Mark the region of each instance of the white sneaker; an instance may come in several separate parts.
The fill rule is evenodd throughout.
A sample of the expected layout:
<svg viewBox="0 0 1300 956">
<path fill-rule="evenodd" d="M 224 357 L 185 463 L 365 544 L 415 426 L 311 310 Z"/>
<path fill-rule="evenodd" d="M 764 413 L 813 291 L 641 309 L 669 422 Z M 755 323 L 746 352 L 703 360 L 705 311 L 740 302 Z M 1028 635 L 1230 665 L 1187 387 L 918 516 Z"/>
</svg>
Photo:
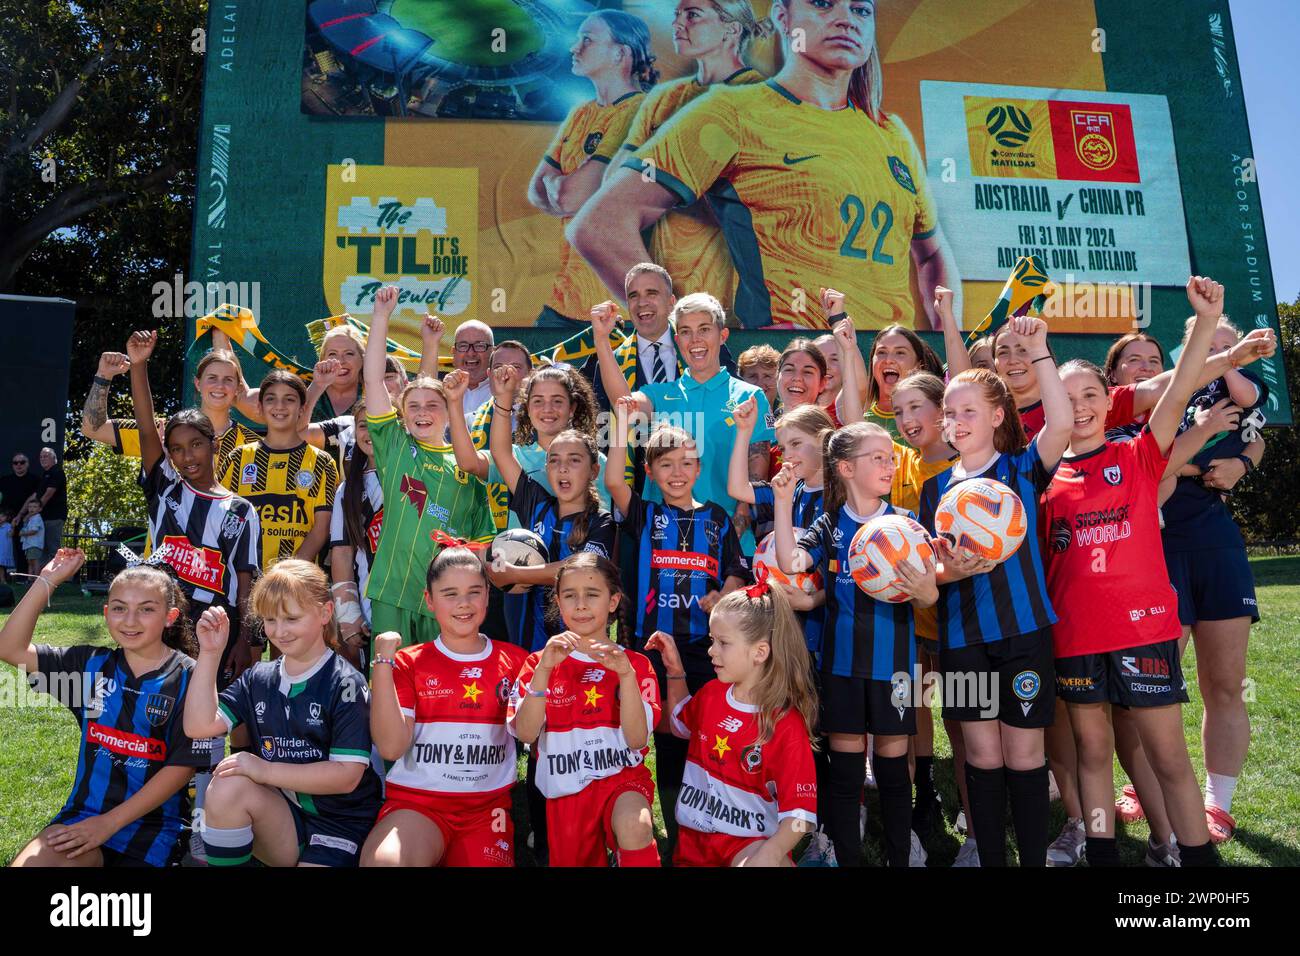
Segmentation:
<svg viewBox="0 0 1300 956">
<path fill-rule="evenodd" d="M 959 811 L 954 824 L 955 829 L 958 834 L 965 836 L 968 832 L 967 821 L 964 809 Z"/>
<path fill-rule="evenodd" d="M 963 843 L 952 865 L 954 868 L 959 867 L 979 867 L 980 863 L 976 841 L 972 838 L 968 838 Z"/>
<path fill-rule="evenodd" d="M 909 867 L 925 867 L 928 855 L 922 844 L 920 839 L 915 831 L 910 831 Z"/>
<path fill-rule="evenodd" d="M 814 833 L 807 847 L 797 862 L 797 867 L 839 867 L 832 842 L 824 832 L 819 830 Z"/>
<path fill-rule="evenodd" d="M 1152 838 L 1148 837 L 1147 849 L 1143 865 L 1150 867 L 1181 867 L 1180 856 L 1175 839 L 1171 836 L 1169 844 L 1156 844 Z"/>
<path fill-rule="evenodd" d="M 1086 829 L 1082 819 L 1067 819 L 1066 823 L 1056 840 L 1047 849 L 1046 860 L 1047 866 L 1060 867 L 1072 867 L 1078 864 L 1084 857 L 1086 845 Z"/>
</svg>

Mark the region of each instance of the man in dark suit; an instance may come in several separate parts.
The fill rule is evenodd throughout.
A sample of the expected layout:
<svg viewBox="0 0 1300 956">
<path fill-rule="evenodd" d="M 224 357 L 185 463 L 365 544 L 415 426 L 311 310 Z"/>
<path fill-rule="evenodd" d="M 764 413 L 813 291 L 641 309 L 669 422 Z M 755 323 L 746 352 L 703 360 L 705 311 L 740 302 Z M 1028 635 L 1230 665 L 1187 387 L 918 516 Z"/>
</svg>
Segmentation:
<svg viewBox="0 0 1300 956">
<path fill-rule="evenodd" d="M 635 392 L 648 383 L 675 381 L 682 373 L 683 366 L 669 319 L 677 298 L 673 292 L 672 279 L 667 271 L 654 263 L 642 262 L 631 268 L 625 279 L 627 310 L 635 330 L 613 349 L 631 390 Z M 598 356 L 592 354 L 580 370 L 592 383 L 600 410 L 609 413 L 610 402 L 600 376 Z M 636 491 L 640 494 L 645 480 L 644 450 L 638 447 L 632 450 Z M 719 358 L 722 366 L 734 375 L 737 370 L 730 352 L 724 342 Z"/>
</svg>

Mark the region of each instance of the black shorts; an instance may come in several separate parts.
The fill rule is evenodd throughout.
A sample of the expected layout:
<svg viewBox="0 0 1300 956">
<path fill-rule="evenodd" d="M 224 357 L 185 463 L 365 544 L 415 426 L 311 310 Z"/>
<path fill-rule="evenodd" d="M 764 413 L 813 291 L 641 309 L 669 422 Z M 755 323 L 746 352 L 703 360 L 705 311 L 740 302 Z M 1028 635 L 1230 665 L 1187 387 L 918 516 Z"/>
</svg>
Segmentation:
<svg viewBox="0 0 1300 956">
<path fill-rule="evenodd" d="M 900 679 L 897 689 L 890 681 L 845 677 L 824 673 L 820 677 L 820 734 L 836 734 L 890 736 L 909 736 L 916 734 L 916 720 L 911 684 Z"/>
<path fill-rule="evenodd" d="M 1179 621 L 1185 626 L 1192 626 L 1199 621 L 1213 621 L 1247 617 L 1257 623 L 1259 616 L 1253 576 L 1245 549 L 1228 547 L 1193 551 L 1164 552 L 1171 583 L 1177 593 Z"/>
<path fill-rule="evenodd" d="M 1189 702 L 1186 685 L 1181 669 L 1178 639 L 1169 640 L 1115 651 L 1059 658 L 1055 661 L 1057 694 L 1068 704 L 1109 703 L 1124 707 L 1155 707 Z"/>
<path fill-rule="evenodd" d="M 353 868 L 359 865 L 359 853 L 375 821 L 354 820 L 308 814 L 286 797 L 286 801 L 293 817 L 299 846 L 299 863 L 338 868 Z"/>
<path fill-rule="evenodd" d="M 1053 722 L 1056 690 L 1052 634 L 1049 627 L 990 643 L 973 644 L 959 649 L 940 648 L 940 670 L 942 675 L 943 719 L 962 721 L 998 720 L 1009 726 L 1029 729 L 1047 727 Z"/>
</svg>

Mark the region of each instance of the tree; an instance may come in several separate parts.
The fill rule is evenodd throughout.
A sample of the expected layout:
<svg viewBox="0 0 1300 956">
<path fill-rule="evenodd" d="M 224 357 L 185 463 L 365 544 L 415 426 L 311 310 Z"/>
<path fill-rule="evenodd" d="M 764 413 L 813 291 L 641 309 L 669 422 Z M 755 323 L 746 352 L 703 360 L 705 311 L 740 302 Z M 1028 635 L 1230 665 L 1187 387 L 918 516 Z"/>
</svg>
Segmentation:
<svg viewBox="0 0 1300 956">
<path fill-rule="evenodd" d="M 200 29 L 206 26 L 207 0 L 44 0 L 0 0 L 0 291 L 71 298 L 78 302 L 68 433 L 75 432 L 80 403 L 100 350 L 121 349 L 131 330 L 160 324 L 151 316 L 152 284 L 187 268 L 204 55 Z M 158 363 L 179 368 L 183 331 L 176 322 L 165 325 Z M 160 407 L 175 407 L 179 392 L 158 394 Z"/>
<path fill-rule="evenodd" d="M 1300 540 L 1300 482 L 1296 482 L 1296 464 L 1300 459 L 1300 427 L 1265 429 L 1266 452 L 1260 467 L 1250 476 L 1239 483 L 1230 500 L 1231 510 L 1247 541 L 1253 543 L 1285 543 Z M 1287 369 L 1288 389 L 1294 403 L 1300 400 L 1300 297 L 1294 303 L 1279 303 L 1278 311 L 1281 334 L 1279 343 Z"/>
</svg>

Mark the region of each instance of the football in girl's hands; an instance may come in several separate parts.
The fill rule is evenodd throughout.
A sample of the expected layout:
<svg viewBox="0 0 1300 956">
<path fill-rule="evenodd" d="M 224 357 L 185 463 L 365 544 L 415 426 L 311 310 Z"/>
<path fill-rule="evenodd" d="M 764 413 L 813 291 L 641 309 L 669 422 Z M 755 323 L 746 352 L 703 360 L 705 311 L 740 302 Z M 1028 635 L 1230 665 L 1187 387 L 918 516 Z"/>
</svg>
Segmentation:
<svg viewBox="0 0 1300 956">
<path fill-rule="evenodd" d="M 548 550 L 542 539 L 532 531 L 522 528 L 513 528 L 498 534 L 493 540 L 489 554 L 489 561 L 501 559 L 510 564 L 527 567 L 539 567 L 548 563 Z M 509 589 L 508 593 L 518 594 L 527 592 L 532 586 L 517 584 Z"/>
<path fill-rule="evenodd" d="M 872 519 L 856 532 L 850 544 L 848 564 L 850 573 L 858 587 L 876 600 L 891 603 L 903 603 L 912 597 L 895 586 L 899 576 L 893 568 L 905 559 L 919 572 L 924 573 L 926 560 L 933 560 L 934 554 L 930 536 L 921 524 L 908 516 L 900 514 L 887 514 Z"/>
<path fill-rule="evenodd" d="M 1009 487 L 998 481 L 986 478 L 977 478 L 952 485 L 941 498 L 935 513 L 935 532 L 954 547 L 961 547 L 999 564 L 1014 555 L 1024 540 L 1027 530 L 1027 519 L 1024 503 Z"/>
<path fill-rule="evenodd" d="M 822 589 L 823 583 L 819 571 L 803 572 L 788 575 L 780 570 L 775 553 L 775 531 L 765 536 L 756 549 L 753 560 L 755 575 L 760 565 L 767 568 L 768 581 L 789 585 L 811 594 Z M 794 528 L 794 538 L 796 543 L 804 533 L 803 529 Z"/>
</svg>

